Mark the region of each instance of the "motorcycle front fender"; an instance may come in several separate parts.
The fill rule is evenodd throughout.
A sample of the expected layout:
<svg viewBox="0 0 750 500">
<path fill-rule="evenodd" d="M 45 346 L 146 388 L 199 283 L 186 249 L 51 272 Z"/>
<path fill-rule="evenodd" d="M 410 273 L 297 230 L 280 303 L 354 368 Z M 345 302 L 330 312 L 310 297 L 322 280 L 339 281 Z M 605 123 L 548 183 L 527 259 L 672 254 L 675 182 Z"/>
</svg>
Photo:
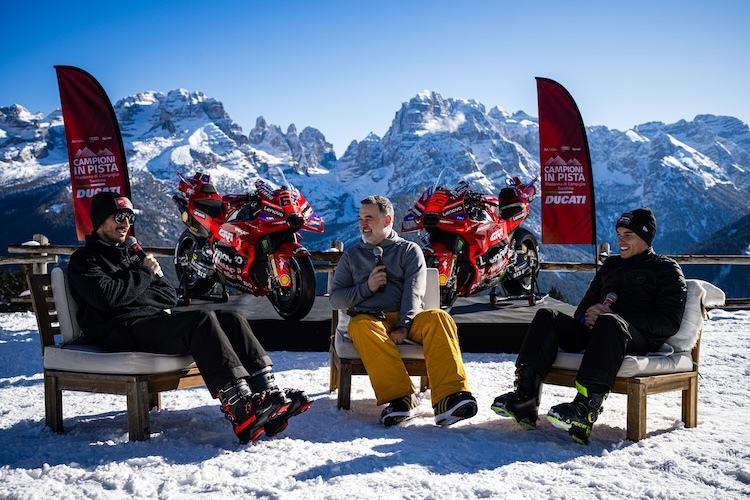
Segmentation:
<svg viewBox="0 0 750 500">
<path fill-rule="evenodd" d="M 295 257 L 310 257 L 310 252 L 302 245 L 295 241 L 286 241 L 281 243 L 269 257 L 269 270 L 281 288 L 289 288 L 292 284 L 291 271 L 289 261 Z"/>
<path fill-rule="evenodd" d="M 423 252 L 426 258 L 431 258 L 436 264 L 439 273 L 438 278 L 440 286 L 445 286 L 453 272 L 456 260 L 455 254 L 442 242 L 434 242 L 424 247 Z"/>
</svg>

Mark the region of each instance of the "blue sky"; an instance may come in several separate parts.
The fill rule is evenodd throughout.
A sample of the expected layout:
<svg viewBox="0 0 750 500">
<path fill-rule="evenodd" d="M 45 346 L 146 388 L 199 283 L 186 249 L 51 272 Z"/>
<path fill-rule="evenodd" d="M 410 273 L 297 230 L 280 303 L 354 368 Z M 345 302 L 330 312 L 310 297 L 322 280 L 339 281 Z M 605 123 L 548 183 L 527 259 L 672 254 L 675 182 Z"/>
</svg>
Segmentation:
<svg viewBox="0 0 750 500">
<path fill-rule="evenodd" d="M 289 124 L 319 128 L 341 156 L 351 140 L 362 140 L 371 131 L 382 137 L 401 105 L 424 89 L 438 92 L 445 97 L 477 99 L 487 107 L 499 106 L 512 113 L 520 109 L 537 117 L 535 76 L 556 79 L 574 96 L 586 125 L 601 125 L 622 130 L 650 121 L 673 122 L 705 113 L 734 116 L 750 123 L 750 3 L 745 0 L 685 1 L 546 1 L 461 0 L 296 1 L 214 0 L 99 2 L 11 0 L 0 5 L 0 107 L 19 103 L 31 111 L 47 114 L 60 106 L 54 64 L 79 66 L 97 77 L 112 101 L 146 90 L 166 92 L 179 88 L 202 92 L 223 102 L 228 113 L 248 133 L 259 115 L 286 131 Z"/>
</svg>

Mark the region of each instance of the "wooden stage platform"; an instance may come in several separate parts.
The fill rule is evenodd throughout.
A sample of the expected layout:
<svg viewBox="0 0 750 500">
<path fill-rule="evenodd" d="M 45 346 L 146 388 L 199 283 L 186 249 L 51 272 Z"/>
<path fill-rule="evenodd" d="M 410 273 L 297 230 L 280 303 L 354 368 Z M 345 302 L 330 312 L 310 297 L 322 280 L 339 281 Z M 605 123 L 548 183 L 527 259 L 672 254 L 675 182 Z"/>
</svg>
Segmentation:
<svg viewBox="0 0 750 500">
<path fill-rule="evenodd" d="M 458 299 L 450 312 L 459 327 L 459 338 L 463 352 L 517 353 L 530 323 L 539 308 L 552 308 L 572 315 L 576 307 L 548 297 L 533 306 L 529 306 L 527 300 L 499 301 L 496 305 L 490 304 L 488 295 Z M 247 317 L 257 337 L 268 351 L 328 351 L 330 340 L 331 307 L 327 296 L 318 296 L 310 313 L 302 321 L 287 321 L 277 315 L 268 299 L 246 295 L 232 295 L 227 303 L 216 303 L 196 300 L 189 306 L 175 308 L 176 310 L 198 308 L 235 310 Z"/>
</svg>

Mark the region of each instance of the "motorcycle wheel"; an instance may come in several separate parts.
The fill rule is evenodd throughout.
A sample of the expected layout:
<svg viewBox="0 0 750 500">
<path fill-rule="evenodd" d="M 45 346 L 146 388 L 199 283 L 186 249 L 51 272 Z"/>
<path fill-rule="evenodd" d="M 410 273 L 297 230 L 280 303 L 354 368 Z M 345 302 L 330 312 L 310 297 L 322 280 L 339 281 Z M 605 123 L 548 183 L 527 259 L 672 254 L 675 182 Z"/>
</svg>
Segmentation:
<svg viewBox="0 0 750 500">
<path fill-rule="evenodd" d="M 205 240 L 197 237 L 187 230 L 185 230 L 178 239 L 175 250 L 175 269 L 177 277 L 181 285 L 184 278 L 186 281 L 187 289 L 190 295 L 204 295 L 210 292 L 214 285 L 214 278 L 201 278 L 191 265 L 195 259 L 200 259 L 200 257 L 196 257 L 196 252 L 205 245 Z"/>
<path fill-rule="evenodd" d="M 524 295 L 532 293 L 532 287 L 533 279 L 536 279 L 539 269 L 538 244 L 536 239 L 532 233 L 524 229 L 517 229 L 514 236 L 516 240 L 515 247 L 515 251 L 517 255 L 517 265 L 522 262 L 528 262 L 529 270 L 519 277 L 503 281 L 502 284 L 508 295 Z"/>
<path fill-rule="evenodd" d="M 290 273 L 292 281 L 291 286 L 285 291 L 281 289 L 273 289 L 269 291 L 268 297 L 278 314 L 283 318 L 289 320 L 299 320 L 305 317 L 312 308 L 315 298 L 316 284 L 314 268 L 310 257 L 293 257 L 289 259 Z"/>
</svg>

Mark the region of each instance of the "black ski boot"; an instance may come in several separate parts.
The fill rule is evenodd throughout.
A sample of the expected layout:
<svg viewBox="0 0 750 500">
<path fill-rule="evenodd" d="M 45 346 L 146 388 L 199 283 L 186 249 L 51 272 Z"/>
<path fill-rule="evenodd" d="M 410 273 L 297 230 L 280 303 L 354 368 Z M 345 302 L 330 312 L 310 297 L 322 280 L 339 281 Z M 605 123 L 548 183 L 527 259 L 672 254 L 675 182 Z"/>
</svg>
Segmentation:
<svg viewBox="0 0 750 500">
<path fill-rule="evenodd" d="M 253 394 L 250 389 L 246 380 L 240 379 L 229 384 L 219 391 L 217 396 L 221 402 L 221 410 L 227 419 L 232 423 L 234 431 L 242 444 L 257 440 L 262 434 L 267 421 L 286 409 L 290 405 L 284 394 L 277 389 L 267 390 Z"/>
<path fill-rule="evenodd" d="M 527 366 L 522 366 L 516 369 L 515 391 L 498 396 L 491 405 L 491 409 L 501 416 L 513 417 L 521 425 L 531 429 L 535 428 L 538 417 L 538 413 L 543 383 L 543 378 L 533 369 Z"/>
<path fill-rule="evenodd" d="M 295 389 L 284 389 L 283 392 L 290 403 L 286 411 L 277 413 L 277 415 L 268 419 L 265 425 L 266 436 L 271 437 L 276 435 L 283 431 L 288 425 L 288 420 L 292 417 L 296 416 L 308 410 L 312 404 L 313 401 L 304 391 Z"/>
<path fill-rule="evenodd" d="M 608 393 L 591 393 L 583 386 L 576 382 L 576 386 L 578 393 L 572 403 L 565 403 L 554 406 L 548 411 L 547 417 L 553 426 L 567 431 L 573 440 L 582 444 L 588 444 L 593 425 L 602 411 L 602 404 Z"/>
</svg>

